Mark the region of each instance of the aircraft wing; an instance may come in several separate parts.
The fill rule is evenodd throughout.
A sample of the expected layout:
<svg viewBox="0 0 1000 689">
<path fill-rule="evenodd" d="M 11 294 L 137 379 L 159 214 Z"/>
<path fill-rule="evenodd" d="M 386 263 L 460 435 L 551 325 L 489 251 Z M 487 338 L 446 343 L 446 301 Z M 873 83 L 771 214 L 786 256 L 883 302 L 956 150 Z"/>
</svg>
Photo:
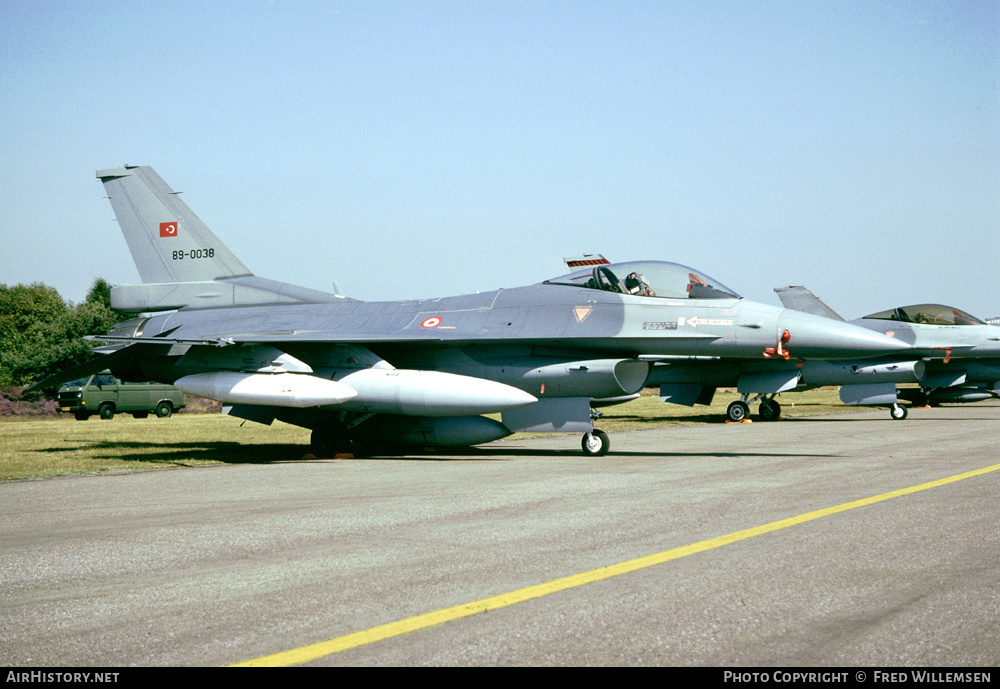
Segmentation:
<svg viewBox="0 0 1000 689">
<path fill-rule="evenodd" d="M 788 287 L 774 289 L 785 308 L 806 313 L 836 320 L 844 321 L 845 319 L 838 314 L 817 297 L 808 289 L 803 286 L 790 286 Z"/>
</svg>

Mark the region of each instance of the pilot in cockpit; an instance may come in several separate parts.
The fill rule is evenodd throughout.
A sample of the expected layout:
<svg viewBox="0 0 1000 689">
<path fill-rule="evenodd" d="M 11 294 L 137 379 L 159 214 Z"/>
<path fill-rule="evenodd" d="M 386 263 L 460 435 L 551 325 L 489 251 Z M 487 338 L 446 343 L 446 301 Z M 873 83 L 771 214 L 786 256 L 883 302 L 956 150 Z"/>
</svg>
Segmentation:
<svg viewBox="0 0 1000 689">
<path fill-rule="evenodd" d="M 631 272 L 626 278 L 624 282 L 625 287 L 628 293 L 640 296 L 655 296 L 647 282 L 636 272 Z"/>
</svg>

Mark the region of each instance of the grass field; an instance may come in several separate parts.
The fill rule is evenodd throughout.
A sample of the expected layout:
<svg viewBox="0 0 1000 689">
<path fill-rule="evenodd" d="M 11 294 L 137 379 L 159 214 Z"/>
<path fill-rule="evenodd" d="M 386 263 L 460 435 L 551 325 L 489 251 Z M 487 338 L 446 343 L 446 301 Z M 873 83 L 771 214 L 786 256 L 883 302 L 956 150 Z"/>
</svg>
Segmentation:
<svg viewBox="0 0 1000 689">
<path fill-rule="evenodd" d="M 135 419 L 128 415 L 116 415 L 114 420 L 77 422 L 70 416 L 55 418 L 8 417 L 0 422 L 0 480 L 36 478 L 72 474 L 228 463 L 248 463 L 299 460 L 309 451 L 310 431 L 279 422 L 266 426 L 218 414 L 181 414 L 165 419 Z M 711 406 L 690 408 L 660 403 L 654 390 L 646 390 L 641 398 L 626 404 L 602 409 L 604 415 L 595 425 L 610 433 L 679 424 L 723 423 L 727 405 L 739 397 L 735 393 L 720 390 Z M 835 388 L 823 388 L 818 390 L 785 395 L 780 398 L 784 417 L 802 416 L 852 411 L 840 402 Z"/>
</svg>

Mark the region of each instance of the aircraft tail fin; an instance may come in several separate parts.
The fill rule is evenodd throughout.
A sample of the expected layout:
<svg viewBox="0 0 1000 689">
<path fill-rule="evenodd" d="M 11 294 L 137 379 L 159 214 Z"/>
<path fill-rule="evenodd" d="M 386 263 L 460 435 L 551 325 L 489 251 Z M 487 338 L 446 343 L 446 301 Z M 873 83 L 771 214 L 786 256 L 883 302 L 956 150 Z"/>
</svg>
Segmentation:
<svg viewBox="0 0 1000 689">
<path fill-rule="evenodd" d="M 150 166 L 126 166 L 122 168 L 97 171 L 96 176 L 102 181 L 143 283 L 175 283 L 204 281 L 253 275 L 250 271 L 191 210 Z"/>
<path fill-rule="evenodd" d="M 319 303 L 335 301 L 344 297 L 255 276 L 190 209 L 150 166 L 126 166 L 121 168 L 96 171 L 96 175 L 103 183 L 142 280 L 143 285 L 118 285 L 111 289 L 111 304 L 113 309 L 125 311 L 161 311 L 192 307 L 200 308 L 285 303 Z"/>
<path fill-rule="evenodd" d="M 808 289 L 803 286 L 790 286 L 788 287 L 774 289 L 785 308 L 836 320 L 846 320 L 828 306 Z"/>
</svg>

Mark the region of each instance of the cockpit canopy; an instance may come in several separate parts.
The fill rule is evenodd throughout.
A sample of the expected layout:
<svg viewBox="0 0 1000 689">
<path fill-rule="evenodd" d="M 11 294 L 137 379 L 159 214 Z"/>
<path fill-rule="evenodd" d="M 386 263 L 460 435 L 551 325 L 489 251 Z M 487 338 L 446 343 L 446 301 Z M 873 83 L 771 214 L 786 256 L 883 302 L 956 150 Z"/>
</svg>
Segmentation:
<svg viewBox="0 0 1000 689">
<path fill-rule="evenodd" d="M 632 295 L 675 299 L 727 299 L 742 298 L 738 294 L 705 274 L 680 264 L 656 261 L 637 261 L 599 265 L 546 281 L 542 284 L 567 285 Z"/>
<path fill-rule="evenodd" d="M 974 316 L 952 307 L 938 304 L 922 304 L 895 308 L 863 317 L 867 319 L 897 321 L 920 324 L 949 325 L 985 325 L 985 323 Z"/>
</svg>

